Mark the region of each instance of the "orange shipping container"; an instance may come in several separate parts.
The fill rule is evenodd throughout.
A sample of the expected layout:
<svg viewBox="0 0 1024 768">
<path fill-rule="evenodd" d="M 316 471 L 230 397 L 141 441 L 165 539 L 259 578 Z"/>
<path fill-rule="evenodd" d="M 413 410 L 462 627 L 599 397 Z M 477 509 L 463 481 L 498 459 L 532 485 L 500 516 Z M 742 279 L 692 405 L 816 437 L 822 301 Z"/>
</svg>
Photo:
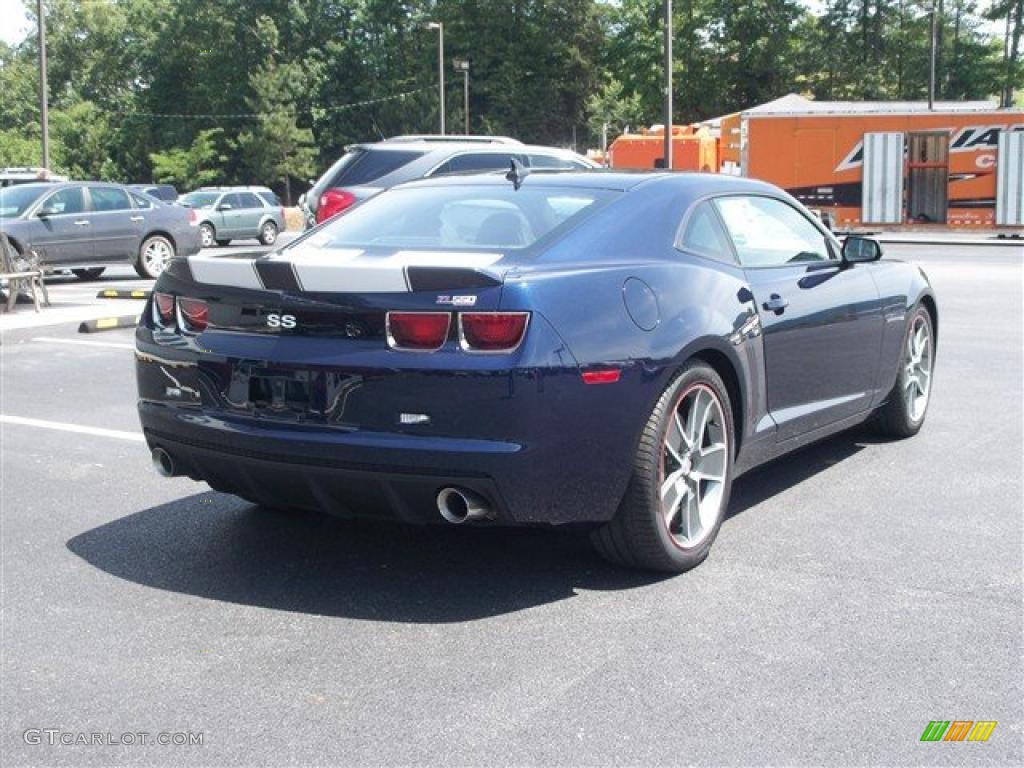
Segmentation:
<svg viewBox="0 0 1024 768">
<path fill-rule="evenodd" d="M 638 134 L 630 133 L 622 134 L 613 141 L 608 150 L 609 167 L 617 169 L 649 170 L 663 167 L 664 145 L 664 133 L 660 125 Z M 690 126 L 672 126 L 672 169 L 679 170 L 715 172 L 719 165 L 716 139 L 704 128 L 695 129 Z"/>
</svg>

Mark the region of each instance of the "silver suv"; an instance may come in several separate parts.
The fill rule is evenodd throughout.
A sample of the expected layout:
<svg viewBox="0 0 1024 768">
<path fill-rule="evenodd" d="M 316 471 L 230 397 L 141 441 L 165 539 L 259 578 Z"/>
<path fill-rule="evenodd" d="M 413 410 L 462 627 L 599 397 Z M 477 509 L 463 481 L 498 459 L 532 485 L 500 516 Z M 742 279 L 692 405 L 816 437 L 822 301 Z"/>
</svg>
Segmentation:
<svg viewBox="0 0 1024 768">
<path fill-rule="evenodd" d="M 207 248 L 215 245 L 226 246 L 234 239 L 256 238 L 264 245 L 273 245 L 280 231 L 285 230 L 285 215 L 279 201 L 268 188 L 260 187 L 205 187 L 180 197 L 177 203 L 196 211 L 202 247 Z"/>
<path fill-rule="evenodd" d="M 544 146 L 528 145 L 507 137 L 442 136 L 411 135 L 395 137 L 378 142 L 354 144 L 346 147 L 346 153 L 317 180 L 301 202 L 307 228 L 325 220 L 357 203 L 397 184 L 419 178 L 460 173 L 489 172 L 509 168 L 512 159 L 516 159 L 526 167 L 553 170 L 583 170 L 599 167 L 588 159 L 571 151 Z"/>
</svg>

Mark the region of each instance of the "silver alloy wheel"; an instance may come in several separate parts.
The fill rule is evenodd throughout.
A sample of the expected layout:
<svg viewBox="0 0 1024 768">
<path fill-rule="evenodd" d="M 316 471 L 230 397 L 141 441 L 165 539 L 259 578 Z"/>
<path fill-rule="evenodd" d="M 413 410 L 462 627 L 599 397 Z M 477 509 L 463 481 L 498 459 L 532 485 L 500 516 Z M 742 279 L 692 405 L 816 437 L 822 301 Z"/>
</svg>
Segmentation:
<svg viewBox="0 0 1024 768">
<path fill-rule="evenodd" d="M 663 445 L 660 481 L 660 512 L 675 545 L 688 549 L 697 546 L 714 530 L 721 514 L 728 460 L 728 434 L 720 400 L 713 390 L 705 384 L 694 384 L 683 393 L 675 406 Z"/>
<path fill-rule="evenodd" d="M 156 277 L 164 270 L 167 264 L 174 255 L 173 249 L 170 243 L 165 239 L 161 237 L 155 237 L 148 241 L 142 255 L 145 269 L 151 276 Z"/>
<path fill-rule="evenodd" d="M 207 224 L 202 224 L 199 229 L 201 241 L 201 247 L 206 248 L 212 248 L 215 242 L 215 234 L 211 226 Z"/>
<path fill-rule="evenodd" d="M 908 413 L 912 421 L 916 423 L 923 418 L 929 398 L 933 359 L 930 328 L 926 316 L 920 312 L 915 318 L 907 340 L 904 362 L 905 371 L 904 396 Z"/>
<path fill-rule="evenodd" d="M 267 222 L 263 225 L 261 241 L 266 245 L 270 245 L 276 240 L 277 234 L 277 226 L 272 222 Z"/>
</svg>

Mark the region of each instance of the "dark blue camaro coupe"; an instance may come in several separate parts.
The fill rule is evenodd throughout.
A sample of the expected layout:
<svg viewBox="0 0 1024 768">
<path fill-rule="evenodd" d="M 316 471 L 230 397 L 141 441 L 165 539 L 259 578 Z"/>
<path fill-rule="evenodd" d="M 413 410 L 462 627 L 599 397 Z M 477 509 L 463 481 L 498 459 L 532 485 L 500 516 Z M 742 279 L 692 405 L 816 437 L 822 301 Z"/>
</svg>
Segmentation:
<svg viewBox="0 0 1024 768">
<path fill-rule="evenodd" d="M 525 175 L 514 167 L 508 175 L 447 178 L 399 186 L 324 224 L 273 254 L 175 259 L 160 277 L 136 335 L 140 419 L 157 468 L 166 475 L 183 474 L 267 507 L 320 509 L 343 515 L 372 515 L 409 521 L 492 524 L 589 524 L 599 552 L 617 563 L 672 572 L 692 568 L 705 558 L 725 515 L 732 479 L 752 467 L 869 418 L 885 435 L 910 436 L 920 430 L 929 400 L 938 326 L 936 303 L 927 279 L 917 267 L 881 258 L 877 242 L 851 236 L 842 247 L 815 217 L 775 186 L 714 175 L 583 173 Z"/>
</svg>

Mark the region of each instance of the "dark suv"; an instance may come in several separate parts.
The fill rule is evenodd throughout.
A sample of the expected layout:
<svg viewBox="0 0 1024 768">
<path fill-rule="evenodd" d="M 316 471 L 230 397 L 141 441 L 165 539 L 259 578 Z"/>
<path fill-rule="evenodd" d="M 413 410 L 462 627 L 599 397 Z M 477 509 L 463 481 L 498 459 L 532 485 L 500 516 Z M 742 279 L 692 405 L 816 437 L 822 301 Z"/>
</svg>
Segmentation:
<svg viewBox="0 0 1024 768">
<path fill-rule="evenodd" d="M 302 206 L 307 228 L 328 218 L 363 200 L 397 184 L 415 179 L 457 173 L 489 172 L 508 168 L 513 157 L 526 167 L 554 170 L 584 170 L 598 167 L 592 161 L 569 150 L 524 144 L 513 139 L 501 137 L 431 136 L 398 136 L 380 142 L 355 144 L 347 147 L 344 155 L 327 170 L 306 194 Z"/>
</svg>

